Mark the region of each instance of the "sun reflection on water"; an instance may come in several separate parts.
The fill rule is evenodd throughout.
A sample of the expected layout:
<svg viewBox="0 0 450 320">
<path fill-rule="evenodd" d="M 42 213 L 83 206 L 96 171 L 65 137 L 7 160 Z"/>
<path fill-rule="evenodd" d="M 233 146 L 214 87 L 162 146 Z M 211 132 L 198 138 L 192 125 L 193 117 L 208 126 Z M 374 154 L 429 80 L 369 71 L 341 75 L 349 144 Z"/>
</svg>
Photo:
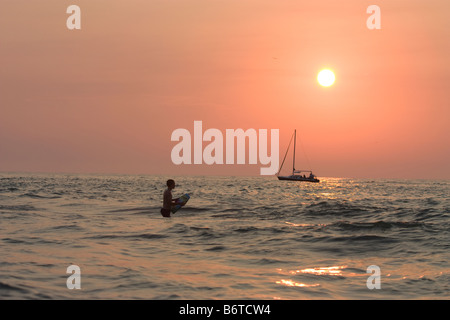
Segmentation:
<svg viewBox="0 0 450 320">
<path fill-rule="evenodd" d="M 317 276 L 343 276 L 343 269 L 347 268 L 346 264 L 341 266 L 319 267 L 299 269 L 297 270 L 289 270 L 277 269 L 278 273 L 285 275 L 289 275 L 294 276 L 301 274 L 311 274 Z M 281 279 L 277 281 L 276 280 L 276 284 L 284 285 L 288 287 L 301 287 L 305 288 L 312 287 L 317 287 L 321 285 L 318 283 L 311 283 L 311 284 L 300 282 L 295 281 L 291 279 Z"/>
<path fill-rule="evenodd" d="M 342 269 L 344 269 L 348 267 L 346 266 L 332 266 L 330 267 L 326 267 L 308 268 L 300 270 L 297 270 L 293 271 L 295 274 L 300 273 L 305 273 L 317 275 L 325 275 L 338 276 L 342 276 Z"/>
<path fill-rule="evenodd" d="M 322 223 L 316 224 L 311 224 L 303 223 L 299 224 L 293 223 L 286 221 L 285 220 L 285 224 L 286 224 L 293 227 L 324 227 L 327 225 L 325 224 L 320 224 Z"/>
<path fill-rule="evenodd" d="M 284 279 L 279 280 L 281 281 L 276 281 L 277 284 L 280 284 L 285 285 L 289 287 L 316 287 L 321 285 L 319 284 L 308 284 L 296 282 L 292 280 Z"/>
</svg>

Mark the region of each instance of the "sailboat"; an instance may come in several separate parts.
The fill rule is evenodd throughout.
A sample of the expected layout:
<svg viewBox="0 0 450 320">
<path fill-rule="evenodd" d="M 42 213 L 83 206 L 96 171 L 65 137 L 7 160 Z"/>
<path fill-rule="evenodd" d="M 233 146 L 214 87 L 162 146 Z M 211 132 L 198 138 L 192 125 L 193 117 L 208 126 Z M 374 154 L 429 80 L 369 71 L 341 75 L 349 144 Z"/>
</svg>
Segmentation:
<svg viewBox="0 0 450 320">
<path fill-rule="evenodd" d="M 312 172 L 311 170 L 296 170 L 295 167 L 295 162 L 296 134 L 296 130 L 294 130 L 294 136 L 293 134 L 294 142 L 293 163 L 292 175 L 286 176 L 280 176 L 279 174 L 282 168 L 284 163 L 291 144 L 292 142 L 292 137 L 291 139 L 284 158 L 279 170 L 277 174 L 278 179 L 281 180 L 297 181 L 312 182 L 320 182 Z M 300 173 L 304 173 L 303 175 Z M 309 175 L 305 174 L 309 173 Z"/>
</svg>

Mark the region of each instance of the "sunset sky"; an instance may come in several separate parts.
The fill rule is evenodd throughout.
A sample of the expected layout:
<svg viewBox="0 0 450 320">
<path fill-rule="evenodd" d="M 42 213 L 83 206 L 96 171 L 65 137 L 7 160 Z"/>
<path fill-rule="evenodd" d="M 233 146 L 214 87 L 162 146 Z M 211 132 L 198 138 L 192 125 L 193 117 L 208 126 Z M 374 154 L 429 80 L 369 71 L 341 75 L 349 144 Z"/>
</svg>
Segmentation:
<svg viewBox="0 0 450 320">
<path fill-rule="evenodd" d="M 202 120 L 204 129 L 280 129 L 280 158 L 282 158 L 295 128 L 307 154 L 310 168 L 298 142 L 298 168 L 312 169 L 320 177 L 393 178 L 450 178 L 450 0 L 375 1 L 355 0 L 344 1 L 256 0 L 72 0 L 1 0 L 0 5 L 0 172 L 47 172 L 157 174 L 258 175 L 261 165 L 174 165 L 169 154 L 176 143 L 171 141 L 171 133 L 179 127 L 193 131 L 193 120 Z M 66 9 L 71 3 L 81 7 L 81 30 L 68 30 Z M 381 30 L 368 30 L 366 7 L 376 3 L 381 9 Z M 332 69 L 337 77 L 334 85 L 324 88 L 317 83 L 317 73 L 324 68 Z"/>
</svg>

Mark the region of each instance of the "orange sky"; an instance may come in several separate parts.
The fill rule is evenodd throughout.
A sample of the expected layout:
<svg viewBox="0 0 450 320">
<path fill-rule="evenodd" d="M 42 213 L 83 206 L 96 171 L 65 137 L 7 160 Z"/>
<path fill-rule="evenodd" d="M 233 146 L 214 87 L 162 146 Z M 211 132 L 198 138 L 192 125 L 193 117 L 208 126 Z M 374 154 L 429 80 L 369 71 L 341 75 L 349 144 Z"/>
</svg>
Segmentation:
<svg viewBox="0 0 450 320">
<path fill-rule="evenodd" d="M 283 156 L 293 130 L 297 129 L 313 170 L 319 176 L 374 178 L 450 178 L 450 147 L 448 129 L 450 125 L 450 2 L 446 0 L 376 1 L 354 0 L 342 2 L 330 0 L 305 1 L 231 0 L 212 1 L 208 0 L 79 0 L 75 1 L 45 0 L 37 1 L 7 0 L 0 3 L 0 171 L 179 174 L 258 175 L 261 165 L 173 165 L 169 155 L 175 143 L 170 141 L 171 132 L 179 127 L 193 131 L 193 120 L 202 120 L 204 129 L 280 129 L 280 157 Z M 66 8 L 72 4 L 80 5 L 82 13 L 82 30 L 70 31 L 66 28 Z M 366 7 L 375 3 L 381 7 L 382 30 L 368 30 Z M 335 71 L 336 83 L 330 88 L 319 87 L 316 80 L 317 73 L 325 66 Z M 299 146 L 298 168 L 308 168 Z"/>
</svg>

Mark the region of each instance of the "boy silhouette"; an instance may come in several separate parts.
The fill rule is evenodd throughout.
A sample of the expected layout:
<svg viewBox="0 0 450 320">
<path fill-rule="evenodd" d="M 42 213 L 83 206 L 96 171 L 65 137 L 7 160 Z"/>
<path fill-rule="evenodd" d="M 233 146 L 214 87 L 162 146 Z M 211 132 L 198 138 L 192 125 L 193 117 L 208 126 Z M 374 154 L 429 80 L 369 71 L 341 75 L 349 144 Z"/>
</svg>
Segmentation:
<svg viewBox="0 0 450 320">
<path fill-rule="evenodd" d="M 176 204 L 176 201 L 180 198 L 172 199 L 172 191 L 175 187 L 175 181 L 171 179 L 170 179 L 166 181 L 167 187 L 168 188 L 164 191 L 163 198 L 163 208 L 161 208 L 161 213 L 163 217 L 170 217 L 171 209 L 172 205 Z"/>
</svg>

